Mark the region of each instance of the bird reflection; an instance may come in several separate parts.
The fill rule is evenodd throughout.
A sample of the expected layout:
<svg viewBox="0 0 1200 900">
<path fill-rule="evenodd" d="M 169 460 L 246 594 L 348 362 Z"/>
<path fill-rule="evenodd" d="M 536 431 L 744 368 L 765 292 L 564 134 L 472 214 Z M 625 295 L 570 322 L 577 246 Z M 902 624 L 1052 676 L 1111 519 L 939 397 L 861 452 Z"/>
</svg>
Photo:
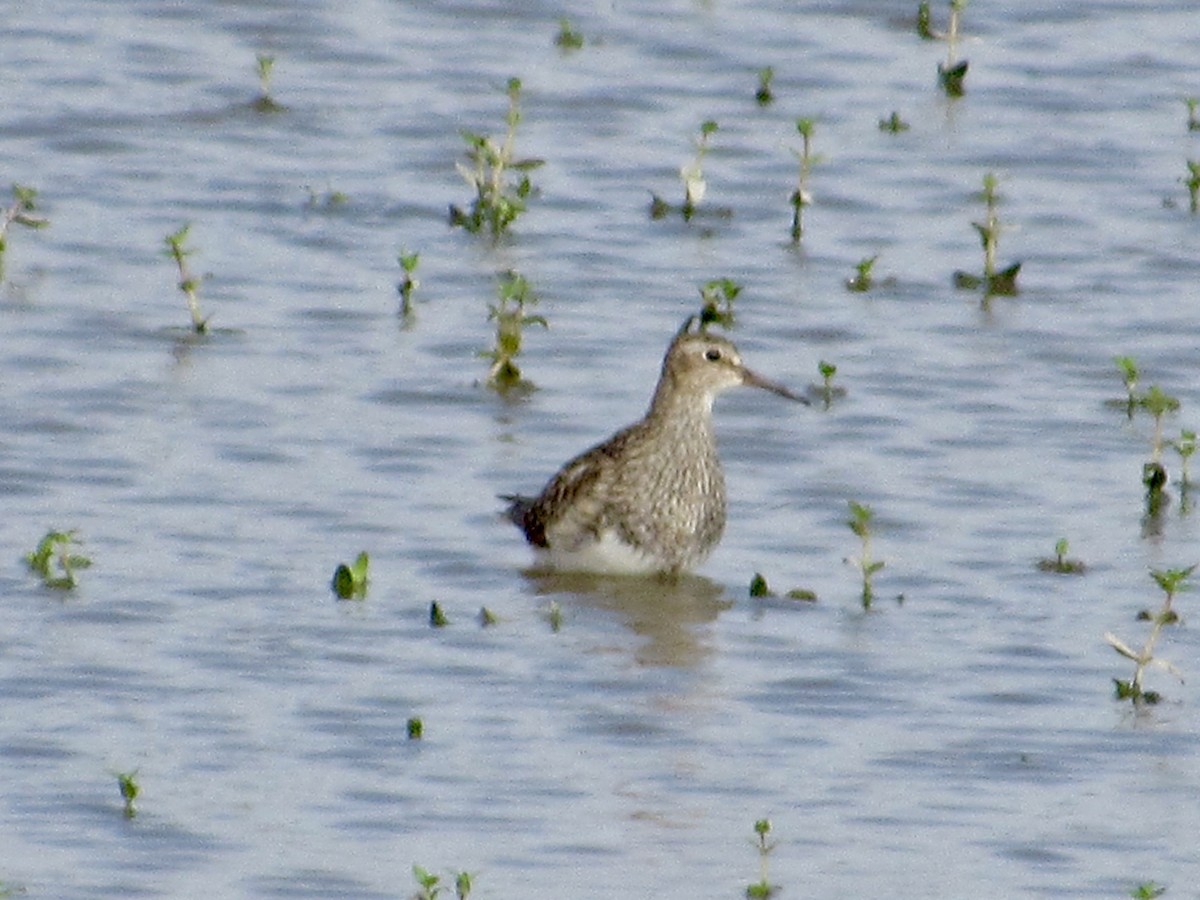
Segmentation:
<svg viewBox="0 0 1200 900">
<path fill-rule="evenodd" d="M 703 661 L 713 652 L 702 627 L 714 621 L 721 612 L 733 607 L 733 601 L 726 598 L 722 586 L 702 576 L 687 574 L 671 579 L 646 577 L 610 576 L 531 570 L 524 573 L 537 596 L 566 595 L 565 605 L 578 604 L 617 615 L 625 626 L 643 641 L 633 652 L 638 664 L 653 666 L 692 667 Z"/>
</svg>

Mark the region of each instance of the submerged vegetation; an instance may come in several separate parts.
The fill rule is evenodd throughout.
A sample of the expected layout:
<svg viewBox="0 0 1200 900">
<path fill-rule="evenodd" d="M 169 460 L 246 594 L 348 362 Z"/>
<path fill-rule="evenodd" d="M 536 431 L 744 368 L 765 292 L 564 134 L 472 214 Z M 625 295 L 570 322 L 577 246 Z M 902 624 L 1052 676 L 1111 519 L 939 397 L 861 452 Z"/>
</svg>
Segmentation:
<svg viewBox="0 0 1200 900">
<path fill-rule="evenodd" d="M 961 271 L 955 271 L 953 279 L 955 286 L 962 289 L 974 289 L 983 288 L 985 300 L 992 295 L 1011 296 L 1018 294 L 1017 277 L 1021 268 L 1021 262 L 1014 263 L 1003 269 L 997 269 L 997 258 L 999 235 L 1002 228 L 996 209 L 999 202 L 997 190 L 998 180 L 993 172 L 984 174 L 982 195 L 986 210 L 985 222 L 971 222 L 980 239 L 984 257 L 983 275 L 979 276 Z"/>
<path fill-rule="evenodd" d="M 512 270 L 501 274 L 497 290 L 498 302 L 489 306 L 489 320 L 495 321 L 495 340 L 493 348 L 482 355 L 491 360 L 486 384 L 502 393 L 521 387 L 530 387 L 515 360 L 521 354 L 524 328 L 533 325 L 549 328 L 544 316 L 529 313 L 528 309 L 536 304 L 538 299 L 525 277 Z"/>
<path fill-rule="evenodd" d="M 874 597 L 873 576 L 886 565 L 882 560 L 875 560 L 872 551 L 872 527 L 874 515 L 870 507 L 850 500 L 849 505 L 851 516 L 847 523 L 854 534 L 860 538 L 861 547 L 858 557 L 851 557 L 846 560 L 859 571 L 862 582 L 860 598 L 863 609 L 870 610 Z"/>
</svg>

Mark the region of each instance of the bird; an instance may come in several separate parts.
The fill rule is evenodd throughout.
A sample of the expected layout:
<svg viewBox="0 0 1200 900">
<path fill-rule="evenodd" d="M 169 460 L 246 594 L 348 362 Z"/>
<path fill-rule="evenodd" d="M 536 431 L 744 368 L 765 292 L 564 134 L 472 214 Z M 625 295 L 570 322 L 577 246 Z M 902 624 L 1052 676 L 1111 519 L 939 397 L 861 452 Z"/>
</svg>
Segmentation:
<svg viewBox="0 0 1200 900">
<path fill-rule="evenodd" d="M 537 496 L 499 495 L 508 504 L 507 514 L 534 550 L 538 569 L 567 573 L 654 575 L 676 577 L 702 563 L 719 543 L 726 523 L 725 483 L 714 436 L 712 409 L 716 395 L 730 388 L 743 385 L 760 388 L 808 406 L 809 400 L 745 367 L 733 342 L 709 332 L 703 319 L 694 315 L 687 318 L 669 343 L 654 394 L 644 417 L 565 463 Z"/>
</svg>

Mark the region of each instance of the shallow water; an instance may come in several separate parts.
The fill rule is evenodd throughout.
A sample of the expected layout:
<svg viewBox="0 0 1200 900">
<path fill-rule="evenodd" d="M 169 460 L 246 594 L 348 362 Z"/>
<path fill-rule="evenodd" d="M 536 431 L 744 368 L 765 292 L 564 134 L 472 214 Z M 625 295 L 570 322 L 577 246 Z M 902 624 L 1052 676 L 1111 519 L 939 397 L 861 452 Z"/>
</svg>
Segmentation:
<svg viewBox="0 0 1200 900">
<path fill-rule="evenodd" d="M 964 16 L 967 96 L 948 102 L 935 84 L 944 44 L 919 41 L 903 3 L 680 2 L 661 4 L 365 3 L 21 6 L 6 19 L 0 179 L 37 187 L 48 230 L 11 232 L 0 299 L 0 496 L 0 576 L 10 612 L 0 635 L 0 755 L 9 765 L 0 801 L 0 882 L 34 897 L 397 897 L 413 892 L 411 866 L 475 873 L 475 897 L 740 897 L 759 872 L 752 823 L 772 819 L 770 878 L 788 897 L 1121 896 L 1148 879 L 1185 893 L 1199 883 L 1200 759 L 1189 594 L 1160 649 L 1188 678 L 1148 675 L 1167 702 L 1139 717 L 1111 698 L 1112 679 L 1131 672 L 1101 637 L 1109 629 L 1139 644 L 1157 592 L 1147 571 L 1198 562 L 1196 515 L 1179 501 L 1147 520 L 1140 481 L 1152 424 L 1106 404 L 1124 393 L 1112 357 L 1126 353 L 1183 405 L 1167 433 L 1195 427 L 1197 225 L 1181 180 L 1200 140 L 1184 128 L 1200 39 L 1192 3 L 971 4 Z M 696 306 L 700 284 L 724 276 L 741 283 L 735 337 L 752 368 L 800 389 L 817 380 L 817 361 L 834 361 L 847 395 L 810 412 L 754 391 L 722 396 L 716 411 L 730 494 L 730 527 L 710 562 L 679 584 L 537 577 L 495 494 L 536 490 L 561 461 L 641 414 L 670 334 Z M 545 158 L 528 211 L 498 247 L 446 226 L 446 208 L 469 198 L 455 167 L 462 129 L 498 133 L 510 76 L 524 81 L 518 153 Z M 538 390 L 507 400 L 482 387 L 497 273 L 512 267 L 530 279 L 551 328 L 529 330 L 521 363 Z M 954 269 L 977 269 L 984 172 L 1001 176 L 1002 261 L 1023 260 L 1020 296 L 989 301 L 950 286 Z M 76 528 L 93 563 L 71 593 L 40 588 L 21 560 L 48 528 Z M 701 216 L 650 221 L 650 193 L 680 199 L 679 169 L 703 120 L 717 120 Z M 162 239 L 188 221 L 212 336 L 193 340 Z M 818 154 L 802 246 L 788 243 L 797 116 L 815 116 Z M 860 612 L 847 500 L 874 508 L 877 608 Z M 365 548 L 373 558 L 367 600 L 338 603 L 328 588 L 333 568 Z M 1090 569 L 1084 577 L 1046 576 L 1033 566 L 1064 535 Z M 397 316 L 400 248 L 421 252 L 415 318 Z M 255 113 L 254 53 L 274 53 L 277 115 Z M 818 603 L 747 597 L 755 571 L 777 589 L 812 588 Z M 878 253 L 878 288 L 864 295 L 844 290 L 858 260 Z M 583 50 L 563 55 L 552 43 L 563 13 L 587 36 Z M 114 774 L 137 770 L 138 816 L 125 820 Z M 774 105 L 755 105 L 756 71 L 775 68 Z M 346 193 L 344 206 L 309 208 L 309 190 Z M 893 136 L 875 126 L 895 109 L 913 126 Z M 408 717 L 423 719 L 424 739 L 407 740 Z M 452 621 L 429 628 L 433 600 Z"/>
</svg>

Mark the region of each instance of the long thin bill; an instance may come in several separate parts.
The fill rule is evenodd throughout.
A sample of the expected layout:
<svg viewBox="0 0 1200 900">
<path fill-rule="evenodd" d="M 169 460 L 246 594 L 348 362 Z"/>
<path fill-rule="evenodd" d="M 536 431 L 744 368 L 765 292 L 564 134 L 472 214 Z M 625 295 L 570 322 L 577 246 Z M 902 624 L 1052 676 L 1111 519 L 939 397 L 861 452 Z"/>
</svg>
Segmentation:
<svg viewBox="0 0 1200 900">
<path fill-rule="evenodd" d="M 780 384 L 767 379 L 744 367 L 742 373 L 743 384 L 764 389 L 804 405 L 811 405 L 808 399 L 793 392 L 789 389 Z"/>
</svg>

